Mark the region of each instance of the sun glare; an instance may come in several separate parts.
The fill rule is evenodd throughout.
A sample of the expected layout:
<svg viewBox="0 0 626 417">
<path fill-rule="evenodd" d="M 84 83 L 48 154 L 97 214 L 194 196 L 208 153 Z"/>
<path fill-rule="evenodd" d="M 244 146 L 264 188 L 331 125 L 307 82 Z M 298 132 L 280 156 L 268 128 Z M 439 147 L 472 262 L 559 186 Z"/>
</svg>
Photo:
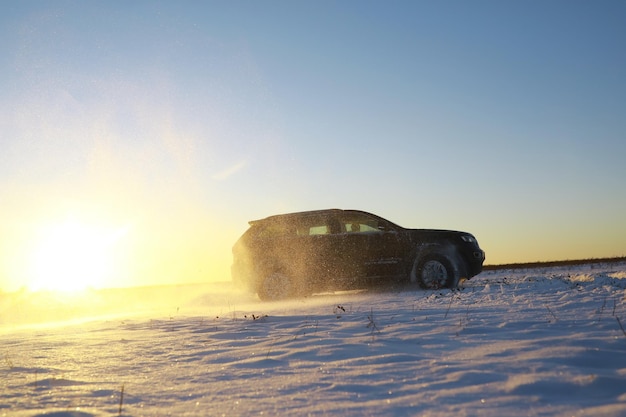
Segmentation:
<svg viewBox="0 0 626 417">
<path fill-rule="evenodd" d="M 112 245 L 126 233 L 126 229 L 109 229 L 93 226 L 76 221 L 70 220 L 51 227 L 43 232 L 40 240 L 33 254 L 31 265 L 31 281 L 28 286 L 32 290 L 43 290 L 74 291 L 83 290 L 90 287 L 101 287 L 114 270 L 115 263 L 112 254 Z"/>
</svg>

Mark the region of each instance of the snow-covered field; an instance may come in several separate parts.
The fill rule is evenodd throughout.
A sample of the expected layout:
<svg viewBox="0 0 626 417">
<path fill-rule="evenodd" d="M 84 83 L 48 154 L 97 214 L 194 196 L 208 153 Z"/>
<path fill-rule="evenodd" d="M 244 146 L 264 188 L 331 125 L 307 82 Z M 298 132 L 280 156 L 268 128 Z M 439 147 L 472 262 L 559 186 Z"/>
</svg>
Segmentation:
<svg viewBox="0 0 626 417">
<path fill-rule="evenodd" d="M 79 300 L 50 295 L 19 293 L 0 297 L 0 416 L 113 416 L 158 416 L 306 415 L 447 416 L 626 416 L 626 333 L 621 326 L 626 327 L 626 263 L 614 264 L 485 272 L 467 283 L 461 291 L 428 291 L 346 292 L 316 296 L 284 303 L 263 303 L 250 296 L 232 291 L 228 284 L 135 290 L 93 291 Z M 87 320 L 50 324 L 45 320 L 78 318 L 87 315 Z"/>
</svg>

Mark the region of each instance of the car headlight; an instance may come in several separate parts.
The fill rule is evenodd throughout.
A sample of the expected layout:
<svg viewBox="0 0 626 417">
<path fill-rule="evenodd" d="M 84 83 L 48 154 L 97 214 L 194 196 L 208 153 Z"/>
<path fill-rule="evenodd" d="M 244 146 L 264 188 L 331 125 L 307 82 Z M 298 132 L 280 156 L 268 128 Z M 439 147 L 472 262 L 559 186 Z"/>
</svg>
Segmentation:
<svg viewBox="0 0 626 417">
<path fill-rule="evenodd" d="M 460 237 L 462 240 L 468 243 L 476 243 L 476 239 L 473 236 L 469 235 L 464 235 Z"/>
</svg>

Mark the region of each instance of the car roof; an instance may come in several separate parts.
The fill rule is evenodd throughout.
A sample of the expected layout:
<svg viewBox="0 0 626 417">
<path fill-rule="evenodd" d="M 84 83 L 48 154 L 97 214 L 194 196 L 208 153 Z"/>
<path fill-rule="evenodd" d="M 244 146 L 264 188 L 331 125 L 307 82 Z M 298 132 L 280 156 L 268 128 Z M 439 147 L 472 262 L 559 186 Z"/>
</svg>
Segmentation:
<svg viewBox="0 0 626 417">
<path fill-rule="evenodd" d="M 281 214 L 269 216 L 265 218 L 256 220 L 249 221 L 248 223 L 252 225 L 265 222 L 278 221 L 287 221 L 302 218 L 318 216 L 322 215 L 346 213 L 358 213 L 378 217 L 370 213 L 364 211 L 358 210 L 346 210 L 342 209 L 332 208 L 333 209 L 314 210 Z"/>
</svg>

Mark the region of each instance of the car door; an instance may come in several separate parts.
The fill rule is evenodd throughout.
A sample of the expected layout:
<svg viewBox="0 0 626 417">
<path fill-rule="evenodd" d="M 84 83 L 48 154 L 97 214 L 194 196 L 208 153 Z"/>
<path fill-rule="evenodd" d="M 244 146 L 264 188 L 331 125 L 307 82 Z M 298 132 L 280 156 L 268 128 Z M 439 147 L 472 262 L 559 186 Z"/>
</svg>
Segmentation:
<svg viewBox="0 0 626 417">
<path fill-rule="evenodd" d="M 332 279 L 333 262 L 331 244 L 329 239 L 331 236 L 331 227 L 326 216 L 317 215 L 315 216 L 307 216 L 298 220 L 296 226 L 296 237 L 291 243 L 293 246 L 285 251 L 293 254 L 292 264 L 295 266 L 294 274 L 304 279 L 312 289 L 322 289 L 326 288 Z"/>
<path fill-rule="evenodd" d="M 345 234 L 344 243 L 347 261 L 360 278 L 367 279 L 396 275 L 401 267 L 402 253 L 401 237 L 397 229 L 380 218 L 359 212 L 345 214 L 340 221 L 341 227 Z"/>
<path fill-rule="evenodd" d="M 335 274 L 337 283 L 349 286 L 355 283 L 355 281 L 363 280 L 367 273 L 365 269 L 366 263 L 368 257 L 369 237 L 365 230 L 356 217 L 345 216 L 337 219 L 336 232 L 333 236 L 332 241 Z"/>
</svg>

